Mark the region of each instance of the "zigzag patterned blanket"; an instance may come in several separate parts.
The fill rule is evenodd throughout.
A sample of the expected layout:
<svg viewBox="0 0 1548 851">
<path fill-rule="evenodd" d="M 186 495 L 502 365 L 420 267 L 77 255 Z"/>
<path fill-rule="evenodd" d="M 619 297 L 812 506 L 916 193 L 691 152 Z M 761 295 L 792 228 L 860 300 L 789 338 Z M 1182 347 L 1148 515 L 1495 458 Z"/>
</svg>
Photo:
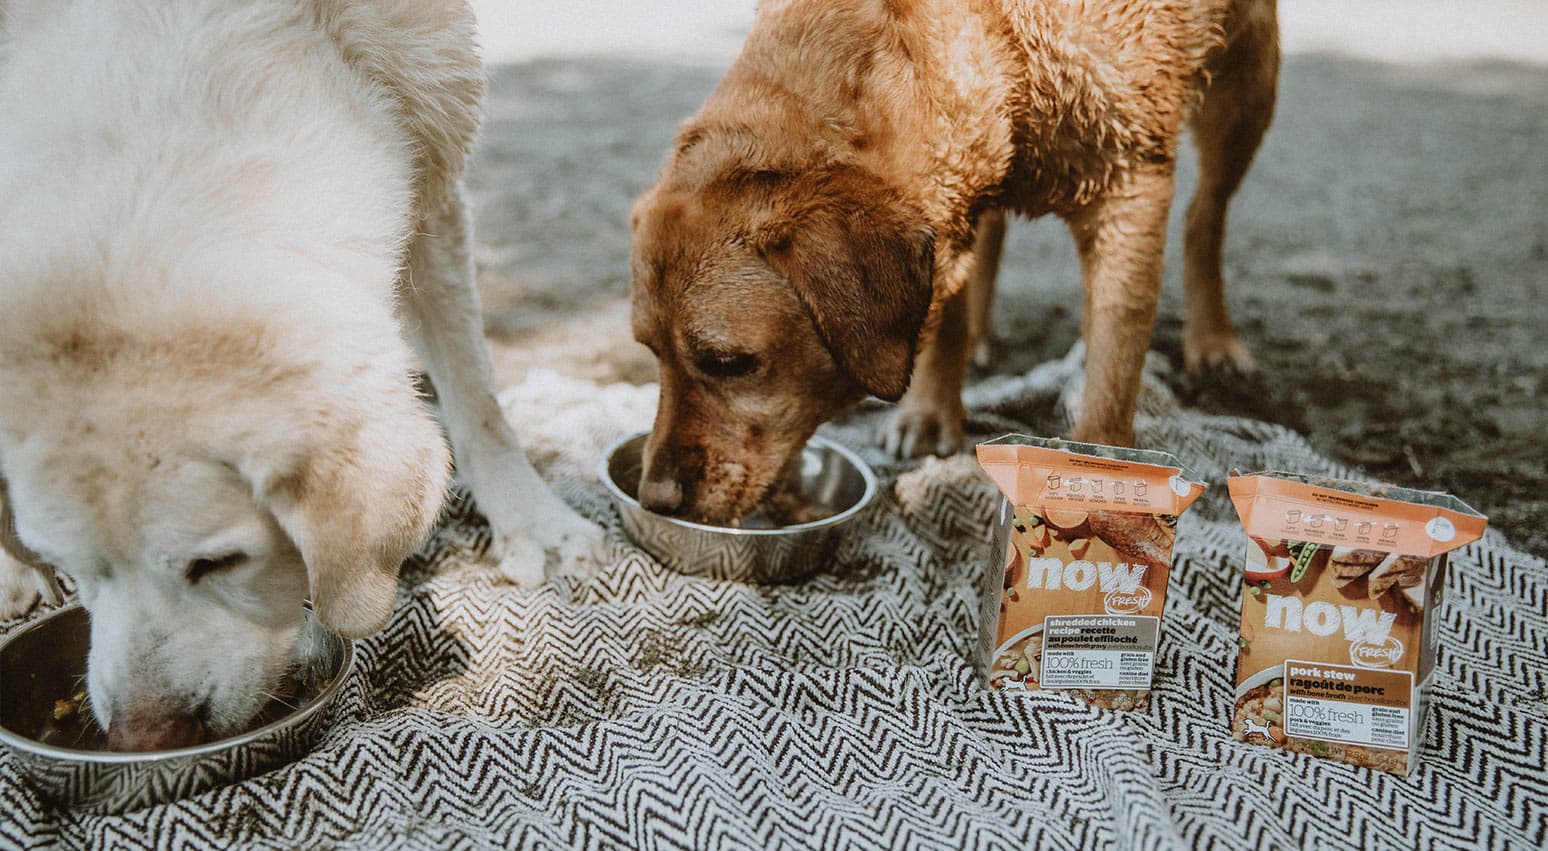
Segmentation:
<svg viewBox="0 0 1548 851">
<path fill-rule="evenodd" d="M 0 846 L 464 848 L 504 847 L 745 848 L 1541 848 L 1548 839 L 1548 660 L 1548 578 L 1542 561 L 1516 551 L 1494 533 L 1453 557 L 1434 704 L 1422 766 L 1409 780 L 1233 742 L 1226 728 L 1235 649 L 1240 532 L 1221 486 L 1183 517 L 1151 711 L 1125 715 L 1089 708 L 1060 693 L 990 694 L 975 685 L 966 656 L 976 637 L 975 575 L 985 567 L 984 529 L 996 496 L 968 456 L 901 465 L 880 456 L 868 437 L 886 413 L 869 407 L 825 433 L 863 452 L 885 481 L 886 500 L 814 580 L 787 587 L 756 587 L 673 576 L 620 540 L 613 560 L 594 578 L 517 591 L 479 558 L 488 537 L 465 500 L 405 574 L 399 608 L 386 632 L 368 641 L 336 724 L 314 752 L 294 765 L 190 800 L 110 818 L 53 811 L 41 804 L 0 756 Z M 502 401 L 547 475 L 587 514 L 620 533 L 594 471 L 604 446 L 649 424 L 655 388 L 591 385 L 544 373 L 509 391 Z M 1138 422 L 1140 444 L 1167 448 L 1216 483 L 1234 466 L 1349 475 L 1282 428 L 1181 409 L 1151 375 Z M 1057 432 L 1078 381 L 1077 354 L 1019 377 L 988 380 L 969 391 L 972 433 Z"/>
</svg>

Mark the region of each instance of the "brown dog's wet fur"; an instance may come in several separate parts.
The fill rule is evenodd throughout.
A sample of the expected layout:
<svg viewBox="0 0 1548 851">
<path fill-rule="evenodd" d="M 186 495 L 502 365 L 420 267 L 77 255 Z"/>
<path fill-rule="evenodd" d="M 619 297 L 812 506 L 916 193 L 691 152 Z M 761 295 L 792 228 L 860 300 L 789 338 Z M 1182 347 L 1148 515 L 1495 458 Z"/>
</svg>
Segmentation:
<svg viewBox="0 0 1548 851">
<path fill-rule="evenodd" d="M 1129 445 L 1140 373 L 1155 317 L 1178 137 L 1191 124 L 1200 150 L 1201 184 L 1188 212 L 1185 270 L 1188 319 L 1185 354 L 1190 367 L 1251 364 L 1226 312 L 1220 266 L 1226 207 L 1271 119 L 1279 60 L 1274 0 L 790 0 L 762 3 L 743 52 L 704 107 L 684 125 L 658 183 L 640 198 L 634 214 L 633 298 L 635 335 L 658 355 L 662 402 L 647 450 L 641 498 L 651 508 L 714 522 L 731 522 L 760 502 L 819 424 L 869 394 L 901 403 L 889 443 L 906 454 L 953 451 L 961 441 L 961 387 L 972 338 L 981 335 L 988 294 L 967 289 L 993 287 L 993 267 L 975 270 L 978 253 L 997 261 L 1000 211 L 1064 217 L 1077 243 L 1085 277 L 1086 386 L 1073 437 L 1094 442 Z"/>
</svg>

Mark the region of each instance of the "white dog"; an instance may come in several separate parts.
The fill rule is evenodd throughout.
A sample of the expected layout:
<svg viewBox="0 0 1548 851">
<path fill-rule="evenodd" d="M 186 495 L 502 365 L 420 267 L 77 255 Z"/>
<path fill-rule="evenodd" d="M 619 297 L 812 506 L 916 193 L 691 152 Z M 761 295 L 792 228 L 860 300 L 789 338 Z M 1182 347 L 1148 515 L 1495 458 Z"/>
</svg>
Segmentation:
<svg viewBox="0 0 1548 851">
<path fill-rule="evenodd" d="M 0 0 L 0 483 L 15 527 L 1 537 L 16 560 L 0 554 L 0 605 L 14 611 L 33 602 L 17 571 L 56 568 L 74 579 L 91 618 L 90 703 L 115 748 L 152 750 L 230 734 L 250 723 L 302 647 L 302 600 L 310 596 L 321 623 L 349 637 L 374 633 L 391 615 L 400 563 L 426 539 L 442 505 L 450 460 L 445 438 L 415 392 L 413 347 L 433 383 L 459 468 L 493 529 L 505 568 L 521 584 L 542 582 L 546 562 L 574 566 L 587 560 L 600 534 L 547 489 L 528 462 L 494 400 L 469 260 L 470 226 L 459 178 L 476 125 L 483 81 L 469 8 L 456 0 Z"/>
</svg>

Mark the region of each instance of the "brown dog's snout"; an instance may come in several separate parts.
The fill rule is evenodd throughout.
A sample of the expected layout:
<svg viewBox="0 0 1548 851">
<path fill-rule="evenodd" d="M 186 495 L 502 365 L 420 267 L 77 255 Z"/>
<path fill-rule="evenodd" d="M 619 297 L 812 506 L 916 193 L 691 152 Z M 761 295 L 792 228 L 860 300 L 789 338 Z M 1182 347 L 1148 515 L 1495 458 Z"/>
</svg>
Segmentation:
<svg viewBox="0 0 1548 851">
<path fill-rule="evenodd" d="M 639 487 L 639 498 L 643 507 L 653 512 L 670 515 L 677 513 L 683 507 L 683 490 L 679 482 L 674 477 L 644 474 Z"/>
<path fill-rule="evenodd" d="M 678 514 L 686 508 L 685 490 L 681 480 L 677 452 L 668 439 L 658 442 L 654 433 L 644 448 L 643 467 L 638 488 L 638 497 L 641 505 L 650 511 L 668 515 Z"/>
<path fill-rule="evenodd" d="M 141 752 L 167 750 L 203 744 L 207 736 L 204 723 L 195 713 L 146 708 L 118 714 L 109 727 L 107 739 L 110 751 Z"/>
</svg>

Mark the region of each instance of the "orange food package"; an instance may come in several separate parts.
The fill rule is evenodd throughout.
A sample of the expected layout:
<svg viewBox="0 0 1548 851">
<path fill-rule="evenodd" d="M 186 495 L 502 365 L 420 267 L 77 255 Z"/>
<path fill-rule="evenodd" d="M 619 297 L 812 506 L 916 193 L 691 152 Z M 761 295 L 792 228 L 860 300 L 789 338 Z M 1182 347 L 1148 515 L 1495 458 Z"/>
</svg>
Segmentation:
<svg viewBox="0 0 1548 851">
<path fill-rule="evenodd" d="M 979 661 L 989 688 L 1008 691 L 1065 689 L 1098 706 L 1123 710 L 1147 709 L 1178 517 L 1205 489 L 1170 454 L 1011 435 L 977 446 L 979 464 L 1002 493 L 990 570 L 986 572 Z"/>
<path fill-rule="evenodd" d="M 1436 652 L 1436 613 L 1444 587 L 1448 552 L 1480 538 L 1485 530 L 1486 518 L 1456 498 L 1445 494 L 1272 472 L 1232 476 L 1227 486 L 1246 533 L 1237 678 L 1231 721 L 1233 737 L 1240 741 L 1301 752 L 1404 775 L 1413 770 L 1428 708 L 1427 698 Z"/>
</svg>

